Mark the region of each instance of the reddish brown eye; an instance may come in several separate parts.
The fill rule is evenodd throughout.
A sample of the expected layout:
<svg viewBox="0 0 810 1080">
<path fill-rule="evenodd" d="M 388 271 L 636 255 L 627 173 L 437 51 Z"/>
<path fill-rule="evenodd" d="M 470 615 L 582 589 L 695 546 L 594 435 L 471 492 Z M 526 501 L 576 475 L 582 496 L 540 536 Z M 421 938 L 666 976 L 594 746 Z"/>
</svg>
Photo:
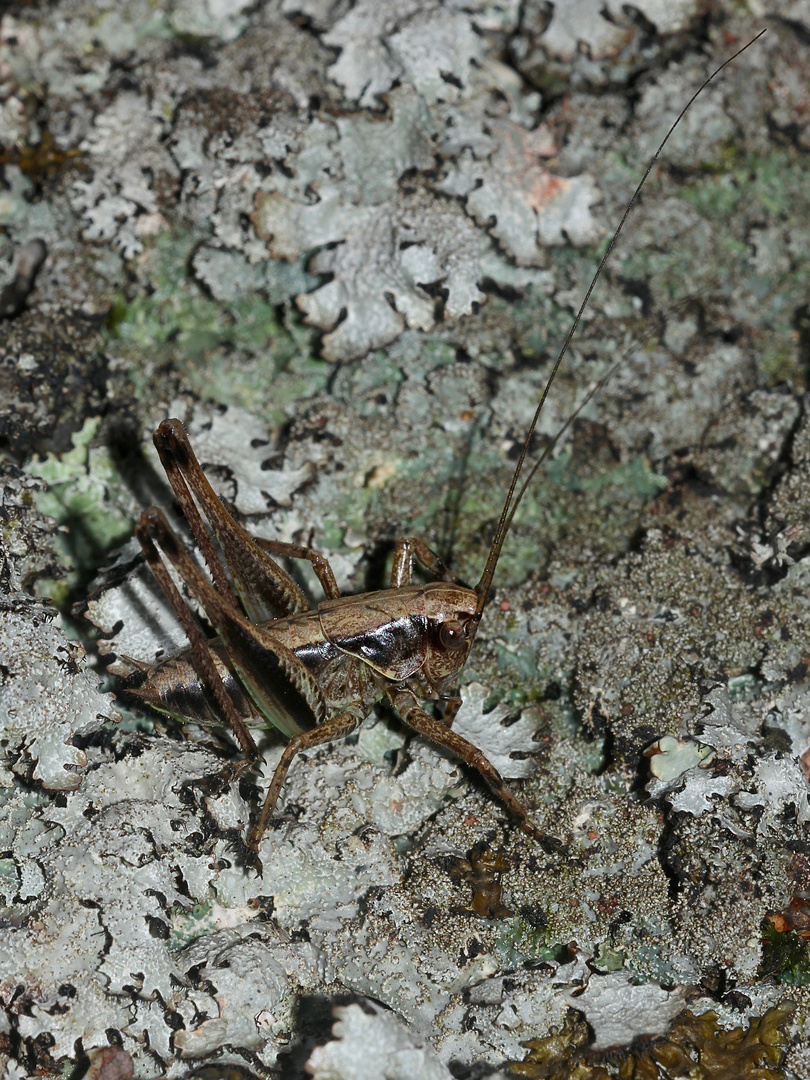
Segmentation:
<svg viewBox="0 0 810 1080">
<path fill-rule="evenodd" d="M 450 651 L 455 651 L 463 647 L 466 643 L 466 639 L 463 628 L 459 622 L 455 621 L 449 621 L 441 624 L 439 630 L 439 639 L 442 646 Z"/>
</svg>

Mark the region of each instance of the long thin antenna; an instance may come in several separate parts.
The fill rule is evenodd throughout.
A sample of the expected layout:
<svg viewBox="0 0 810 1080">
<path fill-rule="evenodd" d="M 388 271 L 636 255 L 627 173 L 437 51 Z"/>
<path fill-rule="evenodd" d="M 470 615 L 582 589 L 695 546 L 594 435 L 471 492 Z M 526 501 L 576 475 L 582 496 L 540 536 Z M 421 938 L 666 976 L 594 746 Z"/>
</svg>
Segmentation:
<svg viewBox="0 0 810 1080">
<path fill-rule="evenodd" d="M 693 103 L 716 77 L 730 64 L 762 37 L 767 30 L 763 29 L 717 68 L 692 95 L 670 127 L 651 159 L 628 204 L 590 283 L 564 341 L 545 386 L 524 440 L 519 458 L 513 474 L 481 579 L 476 587 L 478 598 L 476 617 L 470 640 L 474 634 L 489 593 L 501 551 L 514 511 L 512 502 L 539 418 L 554 380 L 576 332 L 594 289 L 647 180 L 673 133 Z M 525 484 L 518 497 L 518 503 L 525 490 Z M 587 400 L 599 387 L 604 380 L 600 381 Z M 535 467 L 528 479 L 534 475 Z"/>
<path fill-rule="evenodd" d="M 574 422 L 593 398 L 597 395 L 610 379 L 622 365 L 624 357 L 613 364 L 607 372 L 592 385 L 586 394 L 544 448 L 540 456 L 533 464 L 509 510 L 505 525 L 505 532 L 508 532 L 520 503 L 536 473 Z"/>
<path fill-rule="evenodd" d="M 581 414 L 589 403 L 603 388 L 612 377 L 628 360 L 633 355 L 639 352 L 654 335 L 654 328 L 648 328 L 641 337 L 633 341 L 632 346 L 624 350 L 619 359 L 612 364 L 605 374 L 593 383 L 584 397 L 544 447 L 539 457 L 533 464 L 511 504 L 505 526 L 505 532 L 509 531 L 517 510 L 536 473 L 553 451 L 573 423 Z M 694 297 L 688 296 L 683 298 L 666 310 L 665 314 L 671 316 L 693 301 Z"/>
</svg>

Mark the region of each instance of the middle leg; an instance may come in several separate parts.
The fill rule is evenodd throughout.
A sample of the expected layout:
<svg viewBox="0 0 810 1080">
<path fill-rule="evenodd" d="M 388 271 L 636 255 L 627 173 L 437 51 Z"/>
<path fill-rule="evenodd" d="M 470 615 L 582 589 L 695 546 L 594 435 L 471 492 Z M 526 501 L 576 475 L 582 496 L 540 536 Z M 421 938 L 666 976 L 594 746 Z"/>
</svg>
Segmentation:
<svg viewBox="0 0 810 1080">
<path fill-rule="evenodd" d="M 294 736 L 287 745 L 276 767 L 262 807 L 259 818 L 250 834 L 249 847 L 256 850 L 276 805 L 293 758 L 300 752 L 322 744 L 339 740 L 351 734 L 365 718 L 362 708 L 350 708 L 310 730 Z"/>
<path fill-rule="evenodd" d="M 253 537 L 255 543 L 271 554 L 306 560 L 310 562 L 327 599 L 335 599 L 341 596 L 330 564 L 326 557 L 306 546 L 282 541 Z"/>
<path fill-rule="evenodd" d="M 414 537 L 398 540 L 395 547 L 390 584 L 391 589 L 404 587 L 411 584 L 414 559 L 441 580 L 460 584 L 441 559 L 424 541 Z"/>
</svg>

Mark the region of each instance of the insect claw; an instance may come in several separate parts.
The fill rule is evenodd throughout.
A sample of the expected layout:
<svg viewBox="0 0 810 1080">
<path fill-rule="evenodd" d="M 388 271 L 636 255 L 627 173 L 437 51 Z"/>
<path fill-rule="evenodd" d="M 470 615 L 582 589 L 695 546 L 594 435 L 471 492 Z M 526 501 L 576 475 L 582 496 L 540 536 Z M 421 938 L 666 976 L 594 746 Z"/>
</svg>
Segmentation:
<svg viewBox="0 0 810 1080">
<path fill-rule="evenodd" d="M 526 818 L 520 824 L 521 830 L 538 842 L 546 853 L 552 855 L 567 855 L 569 851 L 569 846 L 557 838 L 540 830 L 530 819 Z"/>
<path fill-rule="evenodd" d="M 154 664 L 150 664 L 132 657 L 126 654 L 121 653 L 118 658 L 134 669 L 134 673 L 137 673 L 142 676 L 149 676 L 154 670 Z"/>
<path fill-rule="evenodd" d="M 220 771 L 220 775 L 227 784 L 231 784 L 239 781 L 242 777 L 256 762 L 244 758 L 236 763 L 227 763 Z M 263 761 L 263 758 L 259 757 L 258 761 Z"/>
</svg>

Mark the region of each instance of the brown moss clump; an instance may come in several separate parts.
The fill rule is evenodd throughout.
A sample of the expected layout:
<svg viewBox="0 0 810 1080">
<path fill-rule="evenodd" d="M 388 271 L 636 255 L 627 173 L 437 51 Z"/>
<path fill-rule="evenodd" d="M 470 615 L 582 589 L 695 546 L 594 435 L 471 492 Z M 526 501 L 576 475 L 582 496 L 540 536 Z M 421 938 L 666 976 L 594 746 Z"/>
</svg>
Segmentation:
<svg viewBox="0 0 810 1080">
<path fill-rule="evenodd" d="M 695 1080 L 784 1080 L 783 1064 L 786 1039 L 782 1027 L 795 1008 L 791 1001 L 769 1009 L 761 1018 L 753 1019 L 747 1029 L 741 1027 L 727 1030 L 719 1025 L 716 1013 L 710 1011 L 696 1017 L 688 1009 L 677 1017 L 666 1037 L 652 1042 L 639 1042 L 606 1053 L 596 1054 L 588 1049 L 590 1034 L 582 1013 L 570 1009 L 564 1027 L 550 1036 L 525 1043 L 529 1053 L 524 1061 L 508 1064 L 510 1074 L 536 1080 L 674 1080 L 685 1077 Z"/>
</svg>

